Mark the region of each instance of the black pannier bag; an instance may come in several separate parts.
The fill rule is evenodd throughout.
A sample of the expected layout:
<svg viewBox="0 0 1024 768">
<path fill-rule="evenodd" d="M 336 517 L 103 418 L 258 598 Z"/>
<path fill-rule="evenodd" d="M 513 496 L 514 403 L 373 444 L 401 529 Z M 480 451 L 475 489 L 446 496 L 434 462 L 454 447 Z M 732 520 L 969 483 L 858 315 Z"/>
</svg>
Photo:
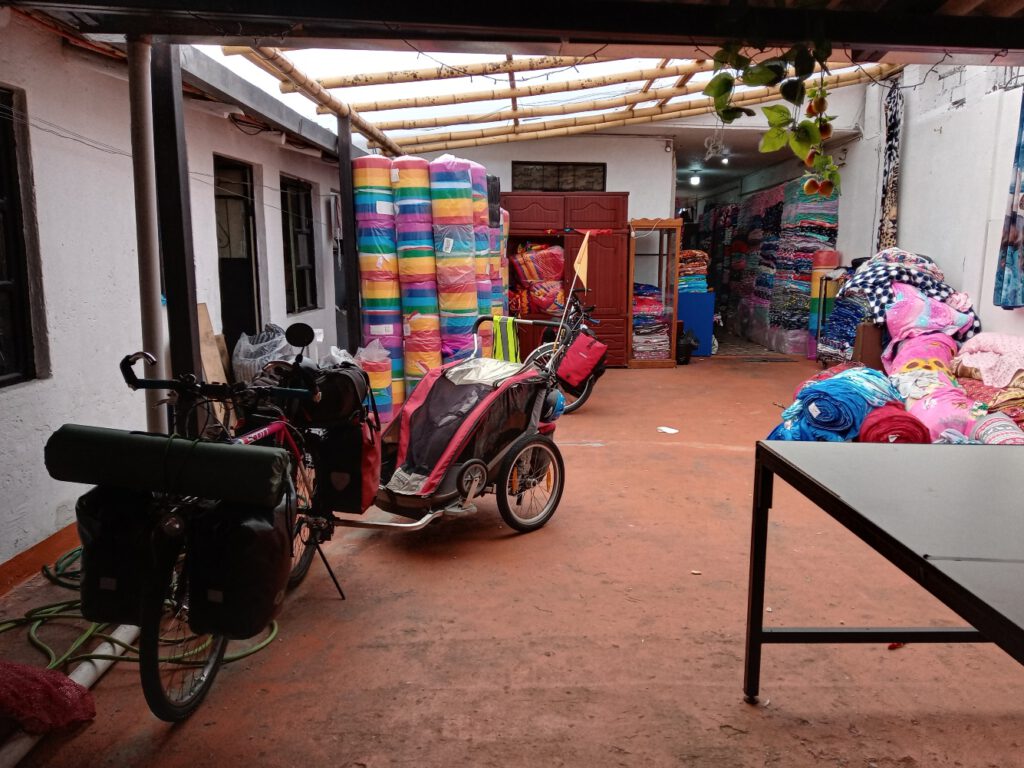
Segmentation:
<svg viewBox="0 0 1024 768">
<path fill-rule="evenodd" d="M 363 403 L 367 396 L 368 388 L 368 376 L 359 367 L 349 364 L 342 364 L 319 370 L 314 380 L 320 397 L 315 401 L 297 401 L 297 408 L 293 420 L 297 426 L 322 428 L 355 423 L 363 414 Z"/>
<path fill-rule="evenodd" d="M 226 503 L 202 504 L 206 508 L 190 524 L 186 564 L 189 600 L 189 624 L 194 632 L 222 635 L 232 639 L 244 639 L 256 635 L 268 625 L 280 611 L 291 566 L 292 527 L 295 519 L 295 498 L 290 484 L 276 508 Z"/>
<path fill-rule="evenodd" d="M 84 618 L 94 622 L 137 625 L 141 623 L 142 590 L 151 570 L 150 541 L 152 496 L 149 492 L 134 491 L 97 486 L 79 498 L 76 507 L 77 527 L 82 546 L 81 609 Z"/>
</svg>

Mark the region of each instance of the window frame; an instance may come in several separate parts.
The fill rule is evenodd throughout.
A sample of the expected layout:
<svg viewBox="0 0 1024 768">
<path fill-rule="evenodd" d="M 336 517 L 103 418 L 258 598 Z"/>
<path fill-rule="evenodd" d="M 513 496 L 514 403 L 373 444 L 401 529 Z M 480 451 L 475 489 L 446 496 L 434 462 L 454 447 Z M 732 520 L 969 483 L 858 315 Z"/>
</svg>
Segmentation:
<svg viewBox="0 0 1024 768">
<path fill-rule="evenodd" d="M 14 120 L 6 117 L 4 113 L 15 114 L 24 109 L 22 92 L 0 86 L 0 190 L 0 215 L 4 223 L 0 235 L 7 272 L 6 278 L 0 280 L 0 294 L 10 295 L 11 319 L 14 340 L 15 370 L 8 373 L 0 373 L 0 388 L 38 378 L 41 367 L 38 360 L 33 320 L 34 293 L 32 280 L 34 261 L 31 257 L 33 241 L 26 226 L 31 217 L 26 205 L 25 184 L 31 182 L 31 175 L 28 171 L 28 151 L 27 132 Z"/>
<path fill-rule="evenodd" d="M 288 314 L 296 314 L 319 309 L 318 253 L 316 247 L 316 223 L 313 217 L 313 185 L 309 182 L 282 174 L 280 178 L 282 223 L 282 246 L 285 276 L 286 310 Z M 298 264 L 299 236 L 307 239 L 308 255 L 308 264 Z M 297 288 L 301 276 L 306 296 L 300 297 Z M 307 222 L 307 226 L 296 229 L 295 223 Z M 298 205 L 305 210 L 296 212 Z M 296 202 L 296 196 L 304 196 Z M 300 304 L 300 298 L 305 300 Z"/>
<path fill-rule="evenodd" d="M 519 161 L 513 160 L 511 164 L 511 183 L 512 191 L 533 192 L 585 192 L 595 193 L 607 191 L 607 163 L 583 161 L 572 162 L 554 161 Z M 559 171 L 568 168 L 578 169 L 585 168 L 600 168 L 601 174 L 601 184 L 599 189 L 593 188 L 584 188 L 577 184 L 573 184 L 570 188 L 563 187 L 558 183 L 551 185 L 544 184 L 539 188 L 532 186 L 523 186 L 517 183 L 517 172 L 529 166 L 545 169 L 555 169 Z"/>
</svg>

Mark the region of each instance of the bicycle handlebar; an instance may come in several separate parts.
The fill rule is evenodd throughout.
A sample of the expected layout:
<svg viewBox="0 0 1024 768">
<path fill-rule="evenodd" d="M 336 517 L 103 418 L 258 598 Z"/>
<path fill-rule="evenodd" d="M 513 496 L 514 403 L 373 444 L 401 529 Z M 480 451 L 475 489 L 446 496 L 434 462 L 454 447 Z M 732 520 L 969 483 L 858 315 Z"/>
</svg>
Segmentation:
<svg viewBox="0 0 1024 768">
<path fill-rule="evenodd" d="M 240 395 L 246 392 L 252 392 L 258 395 L 289 397 L 313 401 L 317 395 L 311 390 L 306 389 L 266 386 L 252 386 L 241 383 L 233 385 L 222 383 L 210 383 L 198 381 L 193 375 L 189 374 L 176 379 L 139 379 L 132 367 L 141 359 L 151 366 L 156 364 L 156 358 L 148 352 L 141 351 L 123 358 L 119 365 L 123 378 L 131 390 L 146 389 L 168 389 L 181 394 L 193 393 L 216 399 L 226 399 Z"/>
</svg>

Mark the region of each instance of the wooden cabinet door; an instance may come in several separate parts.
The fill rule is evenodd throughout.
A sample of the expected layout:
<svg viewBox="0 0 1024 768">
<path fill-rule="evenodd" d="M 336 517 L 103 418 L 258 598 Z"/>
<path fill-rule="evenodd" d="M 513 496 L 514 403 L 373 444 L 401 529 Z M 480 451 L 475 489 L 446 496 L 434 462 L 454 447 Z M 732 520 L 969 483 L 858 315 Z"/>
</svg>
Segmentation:
<svg viewBox="0 0 1024 768">
<path fill-rule="evenodd" d="M 510 213 L 510 228 L 513 232 L 534 231 L 542 232 L 548 229 L 562 230 L 565 226 L 565 196 L 557 194 L 519 193 L 506 193 L 501 196 L 502 206 Z"/>
<path fill-rule="evenodd" d="M 627 226 L 627 194 L 568 194 L 565 199 L 565 218 L 567 227 L 582 229 L 599 229 L 603 228 L 622 229 Z"/>
<path fill-rule="evenodd" d="M 590 237 L 588 252 L 588 285 L 590 292 L 582 299 L 584 305 L 595 305 L 594 315 L 622 316 L 626 314 L 628 290 L 628 234 L 615 235 L 598 235 Z M 568 235 L 565 239 L 565 253 L 566 263 L 565 282 L 567 291 L 575 275 L 574 263 L 583 239 L 581 235 Z"/>
</svg>

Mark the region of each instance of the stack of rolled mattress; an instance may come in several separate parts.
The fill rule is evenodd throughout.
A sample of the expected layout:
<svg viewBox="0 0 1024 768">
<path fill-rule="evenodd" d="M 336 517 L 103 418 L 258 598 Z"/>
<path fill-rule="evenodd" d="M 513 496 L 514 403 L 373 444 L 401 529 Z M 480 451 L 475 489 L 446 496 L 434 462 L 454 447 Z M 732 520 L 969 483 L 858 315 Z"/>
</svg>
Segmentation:
<svg viewBox="0 0 1024 768">
<path fill-rule="evenodd" d="M 441 365 L 441 348 L 440 319 L 432 221 L 429 163 L 421 158 L 403 156 L 393 160 L 391 176 L 395 199 L 398 263 L 403 321 L 404 349 L 404 375 L 408 395 L 412 392 L 417 384 L 429 370 Z"/>
<path fill-rule="evenodd" d="M 509 272 L 508 247 L 508 242 L 510 234 L 510 214 L 508 210 L 502 208 L 500 211 L 501 219 L 501 239 L 500 248 L 501 280 L 502 302 L 502 315 L 508 315 L 508 300 L 510 283 Z"/>
<path fill-rule="evenodd" d="M 390 158 L 379 156 L 366 156 L 353 160 L 353 179 L 357 226 L 356 237 L 360 273 L 363 341 L 365 345 L 378 338 L 391 357 L 391 401 L 396 408 L 404 401 L 402 315 L 395 224 L 394 198 L 391 181 L 392 162 Z"/>
<path fill-rule="evenodd" d="M 492 292 L 490 270 L 491 253 L 489 219 L 488 186 L 486 168 L 481 164 L 470 161 L 472 193 L 474 243 L 474 262 L 477 297 L 477 315 L 486 316 L 491 315 Z M 488 323 L 480 328 L 484 355 L 489 356 L 491 352 L 491 329 Z"/>
<path fill-rule="evenodd" d="M 474 219 L 471 166 L 469 162 L 447 154 L 429 162 L 430 187 L 442 347 L 442 359 L 446 362 L 454 360 L 459 353 L 472 347 L 472 330 L 478 307 L 475 258 Z"/>
</svg>

